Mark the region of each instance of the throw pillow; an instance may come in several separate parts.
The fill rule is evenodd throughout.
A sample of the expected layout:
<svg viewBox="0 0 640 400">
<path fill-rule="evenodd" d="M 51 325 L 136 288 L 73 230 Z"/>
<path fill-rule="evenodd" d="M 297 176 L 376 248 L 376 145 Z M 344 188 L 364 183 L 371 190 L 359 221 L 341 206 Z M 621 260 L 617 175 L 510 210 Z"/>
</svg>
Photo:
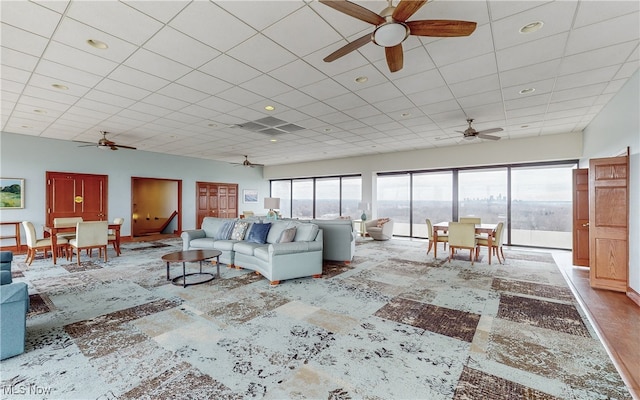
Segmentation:
<svg viewBox="0 0 640 400">
<path fill-rule="evenodd" d="M 231 234 L 231 239 L 234 240 L 243 240 L 249 225 L 249 222 L 240 221 L 236 221 L 234 225 L 233 230 Z"/>
<path fill-rule="evenodd" d="M 270 223 L 254 223 L 248 235 L 247 242 L 251 242 L 255 243 L 264 244 L 266 243 L 266 238 L 270 229 L 271 225 Z"/>
<path fill-rule="evenodd" d="M 294 239 L 296 235 L 296 231 L 297 231 L 296 227 L 292 227 L 287 229 L 286 229 L 282 232 L 280 237 L 278 240 L 279 243 L 283 243 L 292 242 Z"/>
<path fill-rule="evenodd" d="M 224 223 L 223 224 L 219 229 L 215 236 L 216 241 L 217 240 L 228 240 L 231 236 L 232 231 L 234 227 L 235 221 L 231 220 L 233 221 L 228 221 Z"/>
<path fill-rule="evenodd" d="M 390 219 L 388 218 L 377 219 L 377 227 L 381 228 L 385 223 L 389 222 Z"/>
</svg>

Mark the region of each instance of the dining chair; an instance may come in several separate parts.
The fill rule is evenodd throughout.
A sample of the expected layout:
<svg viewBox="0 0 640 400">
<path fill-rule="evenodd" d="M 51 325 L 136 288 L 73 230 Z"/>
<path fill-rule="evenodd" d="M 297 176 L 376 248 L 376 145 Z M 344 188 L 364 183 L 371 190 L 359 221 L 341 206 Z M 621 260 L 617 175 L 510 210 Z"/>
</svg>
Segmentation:
<svg viewBox="0 0 640 400">
<path fill-rule="evenodd" d="M 47 257 L 47 253 L 51 248 L 52 244 L 50 238 L 37 239 L 35 228 L 32 222 L 28 221 L 23 221 L 22 223 L 25 233 L 27 244 L 27 257 L 25 261 L 29 267 L 32 263 L 38 250 L 43 250 L 45 259 Z M 55 251 L 66 248 L 68 242 L 66 238 L 58 238 L 57 241 L 58 249 Z"/>
<path fill-rule="evenodd" d="M 470 261 L 473 266 L 477 249 L 478 240 L 475 234 L 475 224 L 471 223 L 450 222 L 448 227 L 449 241 L 449 256 L 448 261 L 450 262 L 456 249 L 470 249 Z"/>
<path fill-rule="evenodd" d="M 59 217 L 53 219 L 54 228 L 59 228 L 76 227 L 76 224 L 83 221 L 83 217 Z M 75 232 L 62 232 L 56 234 L 57 238 L 64 238 L 69 240 L 75 237 Z"/>
<path fill-rule="evenodd" d="M 488 237 L 484 236 L 477 238 L 478 246 L 476 252 L 476 260 L 478 257 L 480 246 L 484 246 L 488 248 L 488 251 L 493 252 L 496 256 L 501 265 L 504 260 L 504 254 L 502 250 L 503 246 L 504 238 L 503 231 L 504 233 L 504 222 L 499 222 L 496 227 L 493 239 L 491 248 L 489 249 Z M 502 262 L 500 257 L 502 256 Z"/>
<path fill-rule="evenodd" d="M 73 249 L 75 249 L 77 254 L 77 261 L 79 267 L 80 265 L 80 250 L 84 249 L 89 250 L 96 248 L 100 250 L 100 255 L 104 249 L 104 262 L 107 262 L 108 229 L 108 221 L 89 221 L 87 222 L 78 222 L 76 229 L 76 238 L 69 241 L 69 245 L 72 249 L 70 256 L 70 260 L 73 260 Z"/>
<path fill-rule="evenodd" d="M 462 223 L 466 223 L 481 224 L 481 218 L 479 217 L 460 217 L 458 222 Z"/>
<path fill-rule="evenodd" d="M 444 244 L 444 250 L 446 251 L 447 244 L 449 239 L 448 238 L 448 233 L 438 232 L 437 241 L 438 242 L 434 243 L 433 230 L 433 226 L 431 221 L 428 217 L 426 220 L 427 228 L 427 238 L 429 242 L 427 253 L 428 255 L 431 250 L 433 246 L 441 242 Z"/>
<path fill-rule="evenodd" d="M 121 254 L 120 248 L 120 244 L 117 239 L 116 233 L 114 229 L 109 229 L 108 232 L 108 243 L 112 244 L 117 256 Z M 119 217 L 114 219 L 113 224 L 122 225 L 124 222 L 124 218 Z"/>
</svg>

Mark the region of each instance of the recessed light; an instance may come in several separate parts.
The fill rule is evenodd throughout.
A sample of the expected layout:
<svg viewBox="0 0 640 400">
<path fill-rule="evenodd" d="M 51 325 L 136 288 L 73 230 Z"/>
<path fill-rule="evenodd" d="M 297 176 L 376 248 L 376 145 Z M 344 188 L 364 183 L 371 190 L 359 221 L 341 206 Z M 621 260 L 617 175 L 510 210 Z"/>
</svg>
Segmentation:
<svg viewBox="0 0 640 400">
<path fill-rule="evenodd" d="M 47 111 L 45 110 L 39 109 L 35 109 L 34 112 L 36 113 L 43 114 L 47 114 Z"/>
<path fill-rule="evenodd" d="M 404 112 L 406 113 L 402 113 L 401 116 L 403 117 L 407 117 L 411 115 L 410 113 Z"/>
<path fill-rule="evenodd" d="M 87 42 L 90 46 L 91 46 L 98 49 L 107 49 L 109 46 L 105 43 L 101 41 L 92 39 L 87 40 Z"/>
<path fill-rule="evenodd" d="M 210 127 L 217 127 L 218 125 L 214 123 L 211 123 L 207 125 Z"/>
<path fill-rule="evenodd" d="M 333 130 L 330 128 L 325 128 L 324 131 L 326 132 L 330 132 Z"/>
<path fill-rule="evenodd" d="M 360 77 L 355 78 L 355 82 L 360 83 L 364 83 L 368 81 L 368 77 L 364 76 L 360 76 Z"/>
<path fill-rule="evenodd" d="M 540 21 L 536 21 L 525 25 L 520 28 L 519 32 L 524 34 L 531 33 L 535 32 L 542 28 L 544 22 Z"/>
<path fill-rule="evenodd" d="M 51 86 L 57 89 L 63 90 L 67 90 L 69 89 L 66 85 L 58 84 L 52 84 Z"/>
<path fill-rule="evenodd" d="M 525 88 L 527 89 L 523 89 L 519 91 L 519 94 L 527 94 L 531 93 L 535 91 L 535 88 Z"/>
<path fill-rule="evenodd" d="M 274 142 L 273 143 L 277 142 L 277 139 L 270 139 L 270 142 Z"/>
<path fill-rule="evenodd" d="M 521 125 L 521 128 L 525 128 L 529 127 L 529 125 Z"/>
<path fill-rule="evenodd" d="M 266 109 L 264 110 L 271 111 L 275 110 L 275 107 L 271 105 L 268 105 L 264 107 Z"/>
<path fill-rule="evenodd" d="M 27 125 L 23 125 L 20 127 L 27 129 L 33 128 L 31 126 Z"/>
</svg>

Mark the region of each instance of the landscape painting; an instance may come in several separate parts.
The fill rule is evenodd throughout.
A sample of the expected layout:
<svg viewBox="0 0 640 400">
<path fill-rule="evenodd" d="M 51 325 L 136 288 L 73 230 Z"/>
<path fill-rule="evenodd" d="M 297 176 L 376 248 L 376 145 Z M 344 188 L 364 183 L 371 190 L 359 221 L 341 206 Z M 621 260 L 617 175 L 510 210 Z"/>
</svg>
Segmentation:
<svg viewBox="0 0 640 400">
<path fill-rule="evenodd" d="M 246 203 L 258 203 L 258 190 L 246 189 L 243 192 L 243 202 Z"/>
<path fill-rule="evenodd" d="M 24 179 L 12 178 L 0 178 L 0 208 L 7 209 L 19 209 L 24 208 Z"/>
</svg>

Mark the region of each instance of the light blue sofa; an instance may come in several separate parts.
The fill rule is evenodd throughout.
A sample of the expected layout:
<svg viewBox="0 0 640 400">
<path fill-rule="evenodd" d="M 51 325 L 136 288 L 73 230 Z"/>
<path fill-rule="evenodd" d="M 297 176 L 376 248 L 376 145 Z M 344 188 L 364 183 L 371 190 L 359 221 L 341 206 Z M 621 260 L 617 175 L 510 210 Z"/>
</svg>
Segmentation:
<svg viewBox="0 0 640 400">
<path fill-rule="evenodd" d="M 200 249 L 212 249 L 221 251 L 220 261 L 231 267 L 251 269 L 259 273 L 269 280 L 273 286 L 284 280 L 313 276 L 322 277 L 323 231 L 315 224 L 305 223 L 289 220 L 267 221 L 205 217 L 201 229 L 185 231 L 180 235 L 183 241 L 183 250 Z M 226 239 L 219 238 L 222 226 L 228 221 L 241 222 L 248 222 L 249 226 L 242 240 Z M 262 222 L 271 224 L 263 243 L 252 242 L 248 240 L 255 225 Z M 290 242 L 279 242 L 283 231 L 292 227 L 296 228 L 295 238 Z"/>
<path fill-rule="evenodd" d="M 335 219 L 329 220 L 313 219 L 311 220 L 298 220 L 301 222 L 308 222 L 318 225 L 323 231 L 323 259 L 327 260 L 343 262 L 348 264 L 352 261 L 355 254 L 355 246 L 357 233 L 355 232 L 352 219 Z"/>
<path fill-rule="evenodd" d="M 23 282 L 12 282 L 11 273 L 11 265 L 13 257 L 13 253 L 9 251 L 2 251 L 0 254 L 0 268 L 1 274 L 0 279 L 0 361 L 23 353 L 25 349 L 26 327 L 26 315 L 29 309 L 29 297 L 27 284 Z"/>
</svg>

